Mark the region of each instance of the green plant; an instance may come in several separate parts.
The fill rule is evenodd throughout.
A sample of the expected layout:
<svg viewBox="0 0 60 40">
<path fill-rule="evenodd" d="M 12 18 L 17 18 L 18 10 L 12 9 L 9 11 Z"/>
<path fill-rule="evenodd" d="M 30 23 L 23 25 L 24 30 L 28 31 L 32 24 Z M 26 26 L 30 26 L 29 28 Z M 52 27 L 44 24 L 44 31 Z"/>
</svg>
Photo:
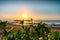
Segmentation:
<svg viewBox="0 0 60 40">
<path fill-rule="evenodd" d="M 43 39 L 46 40 L 44 39 L 48 40 L 48 35 L 50 32 L 50 31 L 49 27 L 45 27 L 46 24 L 41 22 L 36 25 L 38 26 L 33 27 L 35 30 L 38 38 L 41 37 L 45 38 Z"/>
<path fill-rule="evenodd" d="M 20 30 L 15 30 L 13 33 L 14 38 L 16 39 L 20 39 L 21 40 L 22 35 L 22 31 Z"/>
<path fill-rule="evenodd" d="M 7 23 L 7 21 L 3 21 L 5 22 L 1 21 L 0 23 L 0 27 L 4 29 L 6 29 Z"/>
<path fill-rule="evenodd" d="M 34 24 L 29 26 L 25 26 L 23 25 L 24 22 L 21 22 L 22 25 L 24 27 L 23 29 L 17 29 L 17 30 L 13 30 L 13 32 L 12 31 L 11 32 L 9 32 L 6 30 L 7 22 L 1 22 L 2 24 L 5 27 L 3 31 L 3 34 L 4 34 L 5 40 L 38 40 L 42 38 L 43 40 L 47 40 L 50 39 L 50 40 L 60 40 L 60 32 L 57 32 L 57 31 L 56 32 L 51 32 L 49 27 L 45 27 L 46 24 L 41 22 L 37 24 L 36 25 Z M 33 25 L 35 25 L 34 27 Z M 12 32 L 12 33 L 11 32 Z"/>
<path fill-rule="evenodd" d="M 56 32 L 52 32 L 51 35 L 51 40 L 59 40 L 60 38 L 60 32 L 54 31 Z"/>
<path fill-rule="evenodd" d="M 8 40 L 9 39 L 8 35 L 9 37 L 10 32 L 8 32 L 5 28 L 3 31 L 3 35 L 5 38 L 5 40 Z"/>
</svg>

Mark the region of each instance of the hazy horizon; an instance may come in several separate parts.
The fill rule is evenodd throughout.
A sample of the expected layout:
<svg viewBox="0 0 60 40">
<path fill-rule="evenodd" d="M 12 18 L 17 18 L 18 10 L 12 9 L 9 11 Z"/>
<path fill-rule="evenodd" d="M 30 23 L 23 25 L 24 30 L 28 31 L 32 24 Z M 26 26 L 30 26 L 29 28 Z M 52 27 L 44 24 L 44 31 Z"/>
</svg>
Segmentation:
<svg viewBox="0 0 60 40">
<path fill-rule="evenodd" d="M 0 1 L 0 19 L 3 20 L 20 20 L 24 19 L 22 16 L 22 14 L 27 14 L 27 18 L 25 19 L 29 20 L 31 18 L 35 20 L 60 20 L 60 2 L 58 1 Z"/>
</svg>

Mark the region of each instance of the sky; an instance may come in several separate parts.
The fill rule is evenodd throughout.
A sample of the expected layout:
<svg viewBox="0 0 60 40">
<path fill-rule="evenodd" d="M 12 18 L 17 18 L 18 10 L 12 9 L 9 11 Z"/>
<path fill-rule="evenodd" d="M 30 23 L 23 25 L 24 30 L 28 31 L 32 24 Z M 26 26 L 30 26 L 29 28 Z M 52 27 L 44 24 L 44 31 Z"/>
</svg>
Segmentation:
<svg viewBox="0 0 60 40">
<path fill-rule="evenodd" d="M 27 14 L 28 16 L 27 20 L 28 19 L 33 18 L 35 20 L 60 20 L 60 1 L 0 1 L 0 19 L 3 20 L 19 20 L 23 19 L 22 16 L 22 14 Z"/>
</svg>

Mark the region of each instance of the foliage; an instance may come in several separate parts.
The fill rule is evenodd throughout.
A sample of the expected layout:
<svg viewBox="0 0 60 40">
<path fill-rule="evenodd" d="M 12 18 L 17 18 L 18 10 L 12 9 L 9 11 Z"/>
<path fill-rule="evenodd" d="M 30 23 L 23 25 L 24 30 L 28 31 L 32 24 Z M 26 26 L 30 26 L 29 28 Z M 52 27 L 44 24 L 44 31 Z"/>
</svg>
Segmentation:
<svg viewBox="0 0 60 40">
<path fill-rule="evenodd" d="M 52 32 L 51 35 L 51 40 L 59 40 L 60 38 L 60 32 L 54 31 L 56 32 Z"/>
<path fill-rule="evenodd" d="M 47 39 L 54 40 L 59 40 L 60 38 L 60 32 L 55 31 L 57 32 L 51 32 L 49 27 L 45 27 L 46 24 L 41 22 L 35 25 L 35 24 L 28 26 L 24 26 L 23 23 L 25 22 L 21 21 L 21 24 L 25 27 L 22 29 L 17 29 L 10 32 L 9 33 L 6 29 L 7 23 L 7 21 L 5 22 L 1 22 L 0 25 L 3 25 L 4 27 L 3 34 L 4 34 L 3 38 L 4 36 L 5 40 L 40 40 L 38 39 L 43 40 L 49 40 Z M 33 26 L 34 25 L 36 26 Z M 12 33 L 11 34 L 11 32 L 12 32 Z"/>
<path fill-rule="evenodd" d="M 7 21 L 2 22 L 4 21 L 0 21 L 0 27 L 4 29 L 5 29 L 7 25 Z"/>
</svg>

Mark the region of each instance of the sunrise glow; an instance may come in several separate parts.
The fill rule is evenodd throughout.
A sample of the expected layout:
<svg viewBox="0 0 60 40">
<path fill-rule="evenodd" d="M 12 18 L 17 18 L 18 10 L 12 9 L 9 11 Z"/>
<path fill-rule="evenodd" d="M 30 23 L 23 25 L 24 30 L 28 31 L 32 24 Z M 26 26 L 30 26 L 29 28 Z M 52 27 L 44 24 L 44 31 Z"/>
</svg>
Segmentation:
<svg viewBox="0 0 60 40">
<path fill-rule="evenodd" d="M 23 18 L 27 18 L 29 16 L 27 14 L 23 14 L 22 16 Z"/>
</svg>

